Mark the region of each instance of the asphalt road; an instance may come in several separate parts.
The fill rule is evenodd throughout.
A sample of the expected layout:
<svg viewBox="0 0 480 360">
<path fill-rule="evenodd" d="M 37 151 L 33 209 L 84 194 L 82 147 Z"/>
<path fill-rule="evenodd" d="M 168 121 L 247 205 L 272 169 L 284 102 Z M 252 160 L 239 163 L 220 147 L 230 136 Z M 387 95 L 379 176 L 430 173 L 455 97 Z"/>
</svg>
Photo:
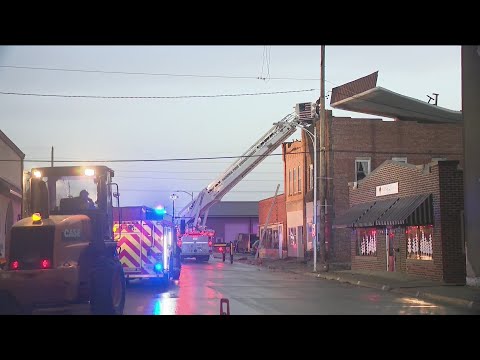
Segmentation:
<svg viewBox="0 0 480 360">
<path fill-rule="evenodd" d="M 321 315 L 334 314 L 346 315 L 353 314 L 364 315 L 409 314 L 476 314 L 471 310 L 442 305 L 379 290 L 359 287 L 321 279 L 309 278 L 296 274 L 269 271 L 255 266 L 237 263 L 223 263 L 217 259 L 211 259 L 209 263 L 188 262 L 183 265 L 181 277 L 177 284 L 173 284 L 166 288 L 160 288 L 147 282 L 132 282 L 127 289 L 125 315 L 218 315 L 220 311 L 220 298 L 227 298 L 230 303 L 230 311 L 232 315 L 260 315 L 317 314 Z"/>
</svg>

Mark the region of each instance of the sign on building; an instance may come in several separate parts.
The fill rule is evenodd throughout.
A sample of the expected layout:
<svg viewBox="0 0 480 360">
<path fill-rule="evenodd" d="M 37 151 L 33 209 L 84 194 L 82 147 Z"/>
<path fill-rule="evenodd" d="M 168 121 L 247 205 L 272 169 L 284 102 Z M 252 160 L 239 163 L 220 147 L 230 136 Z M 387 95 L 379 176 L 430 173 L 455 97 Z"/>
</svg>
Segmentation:
<svg viewBox="0 0 480 360">
<path fill-rule="evenodd" d="M 392 183 L 384 185 L 377 186 L 376 189 L 376 197 L 381 196 L 393 194 L 397 194 L 398 192 L 398 182 L 394 183 Z"/>
</svg>

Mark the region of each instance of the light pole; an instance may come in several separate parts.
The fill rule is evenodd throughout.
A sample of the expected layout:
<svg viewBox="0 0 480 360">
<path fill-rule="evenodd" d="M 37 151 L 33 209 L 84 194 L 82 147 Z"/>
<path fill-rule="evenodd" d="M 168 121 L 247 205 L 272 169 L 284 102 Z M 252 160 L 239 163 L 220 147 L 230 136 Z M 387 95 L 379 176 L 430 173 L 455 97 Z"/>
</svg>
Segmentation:
<svg viewBox="0 0 480 360">
<path fill-rule="evenodd" d="M 300 128 L 308 134 L 313 144 L 314 160 L 313 158 L 314 168 L 314 182 L 313 187 L 314 191 L 313 208 L 313 221 L 314 231 L 312 235 L 313 244 L 314 266 L 313 272 L 317 272 L 317 237 L 318 229 L 317 222 L 318 224 L 317 217 L 318 219 L 317 210 L 317 148 L 316 146 L 317 142 L 317 138 L 316 127 L 314 124 L 314 131 L 313 133 L 304 127 L 300 126 Z"/>
<path fill-rule="evenodd" d="M 194 198 L 194 196 L 193 192 L 191 192 L 180 190 L 176 190 L 176 192 L 182 192 L 187 194 L 191 196 L 192 202 Z"/>
<path fill-rule="evenodd" d="M 170 196 L 171 201 L 172 199 L 173 205 L 173 222 L 175 225 L 175 200 L 178 199 L 178 195 L 177 195 L 174 193 L 173 192 Z"/>
</svg>

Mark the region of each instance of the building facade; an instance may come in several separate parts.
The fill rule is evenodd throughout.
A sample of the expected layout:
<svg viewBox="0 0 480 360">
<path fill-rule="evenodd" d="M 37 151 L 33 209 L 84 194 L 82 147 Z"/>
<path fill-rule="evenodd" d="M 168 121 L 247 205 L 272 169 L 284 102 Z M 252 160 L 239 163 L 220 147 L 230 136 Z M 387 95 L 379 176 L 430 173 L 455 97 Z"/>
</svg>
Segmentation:
<svg viewBox="0 0 480 360">
<path fill-rule="evenodd" d="M 0 129 L 0 159 L 5 161 L 0 161 L 0 258 L 5 256 L 5 239 L 14 223 L 22 217 L 23 185 L 23 162 L 25 155 Z"/>
<path fill-rule="evenodd" d="M 319 210 L 324 208 L 325 218 L 325 241 L 328 261 L 346 263 L 351 263 L 350 241 L 346 241 L 346 229 L 334 229 L 332 225 L 337 214 L 345 212 L 349 207 L 348 183 L 360 181 L 386 160 L 391 160 L 418 165 L 441 159 L 456 160 L 463 166 L 463 126 L 455 124 L 435 124 L 395 121 L 383 121 L 381 119 L 365 118 L 336 117 L 328 110 L 325 131 L 325 155 L 326 173 L 322 176 L 319 171 L 318 187 L 325 187 L 325 203 L 319 204 Z M 290 245 L 288 255 L 301 257 L 311 249 L 311 224 L 313 220 L 313 142 L 302 130 L 302 140 L 283 144 L 284 164 L 284 176 L 288 233 L 296 236 L 292 244 L 302 243 L 305 253 Z M 304 236 L 299 239 L 299 227 L 302 227 L 301 232 Z M 320 134 L 320 125 L 317 121 L 317 133 Z"/>
<path fill-rule="evenodd" d="M 395 271 L 448 283 L 465 284 L 465 251 L 462 228 L 463 196 L 463 172 L 459 167 L 459 161 L 439 161 L 419 166 L 388 160 L 363 179 L 349 184 L 349 209 L 336 218 L 334 227 L 347 227 L 346 239 L 351 245 L 352 270 Z"/>
<path fill-rule="evenodd" d="M 296 140 L 291 142 L 287 142 L 282 145 L 284 172 L 284 186 L 285 202 L 287 222 L 286 236 L 287 248 L 287 256 L 292 257 L 304 258 L 306 252 L 311 246 L 312 242 L 310 236 L 310 244 L 308 241 L 308 224 L 306 214 L 305 194 L 306 188 L 305 183 L 306 175 L 305 171 L 306 167 L 306 141 Z"/>
<path fill-rule="evenodd" d="M 265 250 L 260 250 L 259 257 L 279 258 L 283 258 L 287 257 L 288 249 L 287 225 L 286 208 L 286 198 L 285 194 L 281 194 L 276 197 L 272 197 L 259 201 L 258 205 L 259 211 L 259 237 L 262 242 L 262 248 Z M 263 237 L 265 230 L 266 227 L 266 232 L 265 237 Z"/>
</svg>

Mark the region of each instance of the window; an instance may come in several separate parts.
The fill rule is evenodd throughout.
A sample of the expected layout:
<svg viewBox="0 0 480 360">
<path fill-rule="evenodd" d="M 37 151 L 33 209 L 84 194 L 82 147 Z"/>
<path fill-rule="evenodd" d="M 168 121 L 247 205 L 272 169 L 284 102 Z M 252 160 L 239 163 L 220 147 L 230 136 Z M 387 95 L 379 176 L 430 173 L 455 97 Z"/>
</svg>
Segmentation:
<svg viewBox="0 0 480 360">
<path fill-rule="evenodd" d="M 302 191 L 301 181 L 301 177 L 300 166 L 298 166 L 298 171 L 297 169 L 298 173 L 298 193 L 301 193 Z"/>
<path fill-rule="evenodd" d="M 406 231 L 407 235 L 407 259 L 428 260 L 433 260 L 433 228 L 432 224 L 427 226 L 415 226 L 407 227 Z"/>
<path fill-rule="evenodd" d="M 377 256 L 376 241 L 377 241 L 376 236 L 376 228 L 358 228 L 357 231 L 356 256 Z"/>
<path fill-rule="evenodd" d="M 294 195 L 297 191 L 296 190 L 296 168 L 294 168 L 293 171 L 293 193 Z"/>
<path fill-rule="evenodd" d="M 355 181 L 359 181 L 366 177 L 370 172 L 370 159 L 356 159 L 355 162 Z"/>
<path fill-rule="evenodd" d="M 292 195 L 292 177 L 291 168 L 289 171 L 289 175 L 288 190 L 288 194 L 291 195 Z"/>
<path fill-rule="evenodd" d="M 288 228 L 288 237 L 289 245 L 292 246 L 296 246 L 297 242 L 296 235 L 296 228 Z"/>
<path fill-rule="evenodd" d="M 313 164 L 310 164 L 309 169 L 309 190 L 313 189 L 314 183 L 314 177 Z"/>
<path fill-rule="evenodd" d="M 405 157 L 392 157 L 392 160 L 398 162 L 407 163 L 407 158 Z"/>
</svg>

